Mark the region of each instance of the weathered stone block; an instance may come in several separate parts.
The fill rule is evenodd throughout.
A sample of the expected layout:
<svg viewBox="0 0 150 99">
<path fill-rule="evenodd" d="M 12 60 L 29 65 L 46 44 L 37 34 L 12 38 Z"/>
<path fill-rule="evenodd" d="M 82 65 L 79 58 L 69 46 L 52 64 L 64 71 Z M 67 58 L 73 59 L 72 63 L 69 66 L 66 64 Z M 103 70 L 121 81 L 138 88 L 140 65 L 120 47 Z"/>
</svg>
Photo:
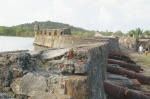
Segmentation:
<svg viewBox="0 0 150 99">
<path fill-rule="evenodd" d="M 11 98 L 11 97 L 4 93 L 0 93 L 0 99 L 13 99 L 15 98 Z"/>
<path fill-rule="evenodd" d="M 29 73 L 25 75 L 21 78 L 16 78 L 12 84 L 11 83 L 11 87 L 14 93 L 15 92 L 17 94 L 25 95 L 29 96 L 33 96 L 37 91 L 41 91 L 46 92 L 47 88 L 48 88 L 46 82 L 45 78 L 42 76 L 37 76 L 31 73 Z"/>
<path fill-rule="evenodd" d="M 89 62 L 77 61 L 79 62 L 75 62 L 74 66 L 75 64 L 75 72 L 73 73 L 78 74 L 86 74 L 88 71 L 87 72 L 88 68 Z"/>
<path fill-rule="evenodd" d="M 72 98 L 72 97 L 68 95 L 58 94 L 54 94 L 47 92 L 38 92 L 33 96 L 28 98 L 31 99 L 74 99 L 76 98 Z"/>
<path fill-rule="evenodd" d="M 17 68 L 13 67 L 11 71 L 12 71 L 12 75 L 14 79 L 15 78 L 22 76 L 20 75 L 23 75 L 23 71 L 22 68 L 19 68 L 15 67 Z"/>
<path fill-rule="evenodd" d="M 3 90 L 4 93 L 9 93 L 11 90 L 11 88 L 9 87 L 4 87 Z"/>
<path fill-rule="evenodd" d="M 87 76 L 71 76 L 65 79 L 65 92 L 66 94 L 71 96 L 75 99 L 89 99 L 89 90 L 90 90 L 92 89 L 89 89 L 88 80 L 87 81 Z"/>
<path fill-rule="evenodd" d="M 48 59 L 46 60 L 51 59 L 52 59 L 63 55 L 68 52 L 71 48 L 65 48 L 63 49 L 59 49 L 46 51 L 42 53 L 41 58 L 41 59 L 45 60 L 43 59 Z"/>
<path fill-rule="evenodd" d="M 48 77 L 48 81 L 47 84 L 49 88 L 49 92 L 56 94 L 65 94 L 65 83 L 64 79 L 68 78 L 68 76 L 56 75 L 50 75 L 52 76 Z"/>
<path fill-rule="evenodd" d="M 3 87 L 9 87 L 10 86 L 10 82 L 12 81 L 9 80 L 4 80 L 3 85 L 2 83 Z"/>
</svg>

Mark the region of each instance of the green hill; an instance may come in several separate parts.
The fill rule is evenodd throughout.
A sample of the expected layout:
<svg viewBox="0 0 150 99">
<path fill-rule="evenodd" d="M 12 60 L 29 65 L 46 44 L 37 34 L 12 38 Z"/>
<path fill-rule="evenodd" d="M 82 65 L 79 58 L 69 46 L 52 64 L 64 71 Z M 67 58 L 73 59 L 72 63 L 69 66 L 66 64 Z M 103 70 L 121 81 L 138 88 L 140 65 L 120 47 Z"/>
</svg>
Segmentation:
<svg viewBox="0 0 150 99">
<path fill-rule="evenodd" d="M 36 24 L 39 25 L 40 29 L 46 29 L 44 28 L 49 29 L 53 29 L 66 28 L 70 28 L 73 35 L 88 36 L 92 36 L 94 35 L 94 31 L 91 31 L 87 30 L 77 27 L 71 26 L 67 24 L 56 22 L 47 21 L 45 22 L 38 22 L 36 21 L 32 23 L 27 23 L 18 25 L 16 26 L 10 27 L 0 26 L 0 35 L 11 36 L 26 36 L 30 37 L 34 36 L 34 32 L 33 32 L 34 30 L 33 29 Z"/>
<path fill-rule="evenodd" d="M 71 26 L 67 24 L 56 22 L 47 21 L 45 22 L 38 22 L 36 21 L 32 23 L 27 24 L 29 23 L 25 24 L 17 25 L 20 27 L 25 27 L 34 28 L 34 27 L 37 23 L 41 29 L 46 29 L 44 28 L 49 29 L 53 29 L 66 28 L 70 28 L 72 32 L 73 31 L 79 31 L 86 32 L 90 32 L 90 31 L 77 27 Z"/>
</svg>

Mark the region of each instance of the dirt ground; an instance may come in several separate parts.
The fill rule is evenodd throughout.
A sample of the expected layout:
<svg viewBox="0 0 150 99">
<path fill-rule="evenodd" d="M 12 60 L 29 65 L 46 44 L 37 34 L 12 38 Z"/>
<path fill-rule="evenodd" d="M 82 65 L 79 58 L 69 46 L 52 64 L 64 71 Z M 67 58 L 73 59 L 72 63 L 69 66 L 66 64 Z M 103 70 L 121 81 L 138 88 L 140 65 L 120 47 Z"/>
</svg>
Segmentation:
<svg viewBox="0 0 150 99">
<path fill-rule="evenodd" d="M 120 45 L 121 52 L 125 54 L 126 55 L 128 55 L 131 59 L 135 61 L 137 65 L 140 65 L 142 69 L 143 69 L 145 70 L 139 73 L 142 74 L 146 76 L 149 76 L 150 78 L 150 52 L 148 56 L 145 56 L 144 52 L 142 55 L 140 55 L 136 52 L 129 50 L 124 47 Z M 150 85 L 141 85 L 140 90 L 145 94 L 150 96 Z"/>
</svg>

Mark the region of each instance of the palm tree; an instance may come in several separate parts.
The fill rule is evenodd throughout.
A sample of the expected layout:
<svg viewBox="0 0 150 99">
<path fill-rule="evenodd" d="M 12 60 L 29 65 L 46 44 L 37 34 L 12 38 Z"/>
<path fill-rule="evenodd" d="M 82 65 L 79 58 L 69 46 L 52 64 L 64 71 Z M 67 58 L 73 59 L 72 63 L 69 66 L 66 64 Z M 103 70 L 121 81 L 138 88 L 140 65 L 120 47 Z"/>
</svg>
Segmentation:
<svg viewBox="0 0 150 99">
<path fill-rule="evenodd" d="M 127 33 L 130 37 L 132 37 L 136 34 L 135 31 L 136 30 L 132 30 Z"/>
<path fill-rule="evenodd" d="M 143 32 L 144 31 L 139 28 L 138 27 L 135 31 L 136 34 L 139 38 L 142 37 L 143 33 Z"/>
<path fill-rule="evenodd" d="M 114 33 L 119 36 L 123 36 L 123 35 L 122 31 L 119 30 Z"/>
<path fill-rule="evenodd" d="M 150 36 L 150 30 L 145 30 L 144 33 L 143 33 L 146 38 Z"/>
</svg>

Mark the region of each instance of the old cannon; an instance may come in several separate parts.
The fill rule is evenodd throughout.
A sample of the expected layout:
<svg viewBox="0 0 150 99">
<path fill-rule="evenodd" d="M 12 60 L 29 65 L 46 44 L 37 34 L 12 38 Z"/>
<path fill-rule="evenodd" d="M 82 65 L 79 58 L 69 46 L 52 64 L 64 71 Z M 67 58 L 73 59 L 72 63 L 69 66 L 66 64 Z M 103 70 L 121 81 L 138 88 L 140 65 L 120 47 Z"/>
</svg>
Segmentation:
<svg viewBox="0 0 150 99">
<path fill-rule="evenodd" d="M 122 75 L 127 76 L 129 78 L 133 79 L 137 79 L 140 83 L 150 85 L 150 77 L 149 76 L 145 76 L 138 73 L 136 73 L 133 71 L 127 70 L 122 68 L 109 65 L 107 65 L 107 71 L 111 73 Z"/>
<path fill-rule="evenodd" d="M 117 64 L 124 68 L 126 68 L 133 71 L 138 72 L 143 71 L 143 68 L 142 70 L 141 66 L 133 64 L 127 63 L 123 61 L 112 59 L 108 59 L 108 63 L 111 64 Z"/>
<path fill-rule="evenodd" d="M 150 97 L 147 96 L 133 90 L 128 89 L 117 85 L 115 85 L 107 81 L 104 81 L 104 86 L 105 92 L 117 98 L 118 99 L 150 99 Z"/>
<path fill-rule="evenodd" d="M 129 58 L 128 60 L 128 58 L 124 58 L 119 56 L 113 56 L 115 55 L 108 54 L 108 58 L 111 59 L 120 60 L 128 63 L 135 64 L 136 64 L 134 61 Z"/>
<path fill-rule="evenodd" d="M 108 54 L 115 56 L 121 57 L 127 59 L 131 59 L 129 57 L 120 52 L 112 50 L 109 50 Z"/>
</svg>

